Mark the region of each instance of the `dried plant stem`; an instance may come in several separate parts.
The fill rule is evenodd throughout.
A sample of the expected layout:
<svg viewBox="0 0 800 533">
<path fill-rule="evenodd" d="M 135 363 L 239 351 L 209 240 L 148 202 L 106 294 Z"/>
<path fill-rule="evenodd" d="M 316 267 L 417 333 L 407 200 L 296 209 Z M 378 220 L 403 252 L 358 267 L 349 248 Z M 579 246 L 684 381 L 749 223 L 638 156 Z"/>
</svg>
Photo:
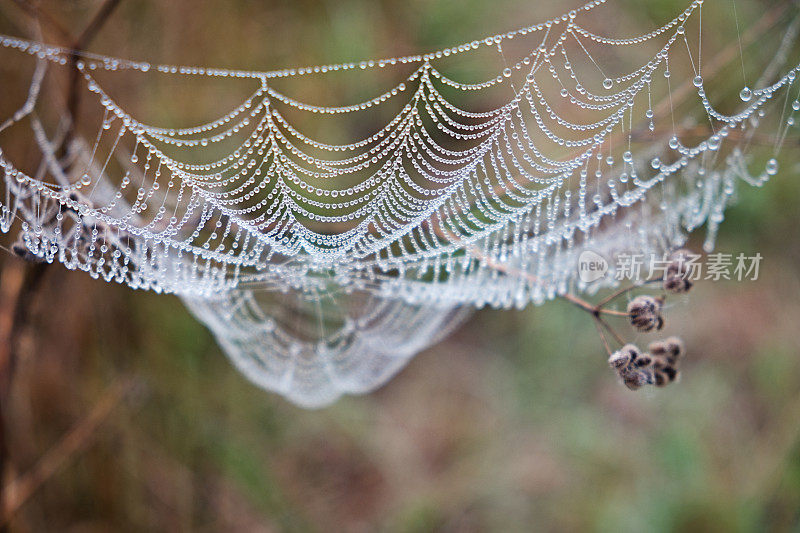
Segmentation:
<svg viewBox="0 0 800 533">
<path fill-rule="evenodd" d="M 596 305 L 598 308 L 602 308 L 606 305 L 620 296 L 647 284 L 662 281 L 658 278 L 651 278 L 639 283 L 635 283 L 631 285 L 621 287 L 616 290 L 610 294 Z M 627 312 L 622 314 L 627 315 Z"/>
<path fill-rule="evenodd" d="M 597 322 L 599 322 L 614 338 L 620 345 L 624 345 L 625 341 L 621 337 L 602 317 L 596 316 L 595 318 Z"/>
<path fill-rule="evenodd" d="M 634 290 L 646 284 L 658 281 L 658 279 L 649 279 L 641 283 L 635 284 L 619 288 L 597 304 L 593 304 L 572 293 L 565 293 L 558 296 L 589 313 L 594 320 L 606 351 L 611 354 L 609 343 L 603 331 L 604 329 L 622 346 L 625 342 L 601 315 L 607 315 L 625 317 L 630 315 L 626 312 L 607 309 L 603 307 L 627 292 Z M 506 274 L 522 277 L 532 282 L 538 282 L 536 277 L 528 273 L 498 262 L 474 248 L 470 248 L 470 253 L 488 266 Z"/>
<path fill-rule="evenodd" d="M 5 264 L 0 285 L 0 466 L 0 510 L 6 509 L 5 476 L 10 464 L 6 435 L 5 414 L 8 395 L 16 359 L 16 351 L 20 334 L 24 331 L 29 320 L 31 304 L 46 270 L 46 263 L 28 265 L 15 261 Z M 17 5 L 38 23 L 43 23 L 55 30 L 61 40 L 68 40 L 69 44 L 74 52 L 70 59 L 72 69 L 66 97 L 68 111 L 71 122 L 65 138 L 64 147 L 75 134 L 75 123 L 79 110 L 79 86 L 80 76 L 76 66 L 78 58 L 77 53 L 83 50 L 99 32 L 121 0 L 106 0 L 92 19 L 75 40 L 58 22 L 36 3 L 25 0 L 14 0 Z M 7 521 L 4 517 L 0 522 L 0 532 L 7 530 Z"/>
<path fill-rule="evenodd" d="M 87 447 L 99 426 L 132 388 L 132 380 L 122 380 L 111 386 L 86 417 L 77 424 L 55 445 L 46 452 L 39 461 L 30 471 L 11 481 L 5 486 L 3 491 L 7 496 L 0 515 L 0 527 L 5 527 L 19 509 L 35 492 L 42 485 L 57 472 L 60 467 L 76 454 Z"/>
<path fill-rule="evenodd" d="M 613 352 L 612 351 L 609 344 L 604 332 L 600 321 L 595 317 L 594 323 L 601 340 L 608 355 L 611 356 Z"/>
<path fill-rule="evenodd" d="M 6 419 L 8 398 L 14 369 L 16 365 L 19 339 L 29 321 L 33 298 L 41 283 L 46 269 L 44 264 L 27 265 L 23 261 L 12 259 L 5 264 L 0 279 L 0 509 L 4 504 L 6 496 L 3 486 L 11 464 L 8 447 Z M 4 524 L 0 522 L 0 531 L 6 530 Z"/>
</svg>

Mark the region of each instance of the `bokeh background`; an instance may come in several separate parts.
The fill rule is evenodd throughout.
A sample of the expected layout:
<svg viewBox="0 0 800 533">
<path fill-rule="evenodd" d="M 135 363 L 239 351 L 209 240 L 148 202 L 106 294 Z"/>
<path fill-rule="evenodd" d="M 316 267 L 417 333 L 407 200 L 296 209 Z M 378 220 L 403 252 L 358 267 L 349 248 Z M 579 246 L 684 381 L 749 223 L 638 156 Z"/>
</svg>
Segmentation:
<svg viewBox="0 0 800 533">
<path fill-rule="evenodd" d="M 663 389 L 630 393 L 615 380 L 591 320 L 581 311 L 561 301 L 522 311 L 480 311 L 454 335 L 420 355 L 389 384 L 369 396 L 344 399 L 326 410 L 305 411 L 253 386 L 230 365 L 209 334 L 174 297 L 134 291 L 50 266 L 32 299 L 31 316 L 20 339 L 19 358 L 3 410 L 9 465 L 3 481 L 9 499 L 30 491 L 6 527 L 16 531 L 799 531 L 800 521 L 800 158 L 791 139 L 779 175 L 761 190 L 742 190 L 738 204 L 727 211 L 717 250 L 765 256 L 758 281 L 700 283 L 689 297 L 672 299 L 665 333 L 681 335 L 690 349 L 680 384 Z M 265 69 L 353 60 L 435 49 L 545 19 L 578 4 L 527 0 L 219 0 L 121 1 L 89 48 L 114 55 L 165 62 Z M 193 88 L 166 82 L 129 88 L 132 104 L 143 116 L 208 118 L 208 110 L 229 108 L 217 86 Z M 664 22 L 685 5 L 682 0 L 617 0 L 607 9 L 615 15 L 594 22 L 607 34 L 630 35 Z M 314 77 L 295 89 L 348 102 L 372 95 L 390 79 L 383 74 L 354 84 L 341 77 L 326 85 Z M 103 2 L 95 0 L 29 2 L 74 35 L 80 32 Z M 0 0 L 0 33 L 32 36 L 32 13 L 15 0 Z M 707 35 L 735 36 L 729 1 L 708 0 Z M 778 3 L 735 0 L 741 21 L 748 24 Z M 1 270 L 28 268 L 5 251 L 0 256 Z M 47 474 L 26 487 L 13 482 L 43 468 Z M 45 23 L 41 29 L 50 42 L 64 44 L 59 33 Z M 0 64 L 1 75 L 12 73 L 14 65 Z M 497 68 L 487 60 L 474 68 Z"/>
</svg>

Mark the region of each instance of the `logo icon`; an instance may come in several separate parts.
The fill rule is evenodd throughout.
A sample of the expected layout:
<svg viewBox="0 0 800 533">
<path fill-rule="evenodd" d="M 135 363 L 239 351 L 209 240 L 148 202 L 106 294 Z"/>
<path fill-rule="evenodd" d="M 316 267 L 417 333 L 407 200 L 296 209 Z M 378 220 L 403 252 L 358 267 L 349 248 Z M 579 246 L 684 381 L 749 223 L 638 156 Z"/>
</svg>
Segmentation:
<svg viewBox="0 0 800 533">
<path fill-rule="evenodd" d="M 580 280 L 586 283 L 591 283 L 605 277 L 609 270 L 609 266 L 608 262 L 602 255 L 590 250 L 585 250 L 580 255 L 578 259 L 578 276 Z"/>
</svg>

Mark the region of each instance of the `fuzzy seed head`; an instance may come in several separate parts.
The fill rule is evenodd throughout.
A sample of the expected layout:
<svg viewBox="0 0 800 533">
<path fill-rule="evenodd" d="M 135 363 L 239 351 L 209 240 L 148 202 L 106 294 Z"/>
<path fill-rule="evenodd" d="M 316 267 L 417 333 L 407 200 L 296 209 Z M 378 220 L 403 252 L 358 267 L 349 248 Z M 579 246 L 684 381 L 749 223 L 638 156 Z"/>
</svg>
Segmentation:
<svg viewBox="0 0 800 533">
<path fill-rule="evenodd" d="M 689 278 L 691 271 L 689 264 L 692 260 L 696 256 L 686 249 L 678 249 L 669 256 L 669 263 L 665 271 L 663 279 L 663 287 L 665 291 L 675 294 L 686 293 L 692 288 L 693 283 Z"/>
<path fill-rule="evenodd" d="M 661 360 L 670 365 L 675 365 L 680 358 L 684 355 L 685 351 L 682 341 L 677 337 L 672 336 L 666 339 L 652 342 L 648 346 L 649 353 L 653 355 L 654 358 Z"/>
<path fill-rule="evenodd" d="M 610 367 L 619 371 L 625 368 L 638 358 L 641 352 L 638 347 L 632 344 L 627 344 L 610 356 L 608 362 Z"/>
<path fill-rule="evenodd" d="M 630 369 L 622 373 L 621 377 L 625 386 L 631 390 L 639 390 L 642 386 L 654 383 L 654 377 L 652 372 L 648 370 L 642 370 Z"/>
<path fill-rule="evenodd" d="M 661 329 L 663 326 L 663 318 L 661 315 L 661 310 L 663 303 L 662 299 L 646 295 L 640 295 L 635 298 L 628 304 L 627 311 L 632 326 L 639 331 L 647 332 L 656 329 Z"/>
<path fill-rule="evenodd" d="M 674 294 L 681 294 L 689 292 L 693 286 L 693 282 L 689 279 L 676 274 L 672 274 L 668 271 L 665 275 L 663 281 L 663 287 L 665 291 Z"/>
</svg>

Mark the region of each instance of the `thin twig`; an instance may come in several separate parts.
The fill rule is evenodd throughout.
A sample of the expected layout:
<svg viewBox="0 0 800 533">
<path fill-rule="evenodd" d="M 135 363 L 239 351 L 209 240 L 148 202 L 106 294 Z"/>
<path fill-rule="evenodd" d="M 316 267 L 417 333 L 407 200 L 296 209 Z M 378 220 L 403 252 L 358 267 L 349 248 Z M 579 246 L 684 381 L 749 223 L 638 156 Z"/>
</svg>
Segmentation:
<svg viewBox="0 0 800 533">
<path fill-rule="evenodd" d="M 4 493 L 8 495 L 0 516 L 0 526 L 6 526 L 22 505 L 49 479 L 66 463 L 79 452 L 86 449 L 101 424 L 131 389 L 133 381 L 129 379 L 119 381 L 111 386 L 86 417 L 77 424 L 55 445 L 46 452 L 32 469 L 9 483 L 4 489 Z"/>
<path fill-rule="evenodd" d="M 606 338 L 598 318 L 594 316 L 595 320 L 594 323 L 597 329 L 599 335 L 608 355 L 610 356 L 612 355 L 612 351 Z"/>
<path fill-rule="evenodd" d="M 637 284 L 633 284 L 629 286 L 622 287 L 616 290 L 600 301 L 597 305 L 598 308 L 602 308 L 609 303 L 618 297 L 630 291 L 641 287 L 649 283 L 660 281 L 662 280 L 658 278 L 651 278 Z"/>
<path fill-rule="evenodd" d="M 3 274 L 3 283 L 10 276 L 17 276 L 12 289 L 3 293 L 0 305 L 0 510 L 11 508 L 7 504 L 7 496 L 4 485 L 5 476 L 10 464 L 9 450 L 7 446 L 5 417 L 8 394 L 17 357 L 16 353 L 19 337 L 28 324 L 33 298 L 38 290 L 46 270 L 46 262 L 27 266 L 16 263 L 11 263 L 5 266 Z M 61 39 L 68 39 L 71 46 L 77 52 L 87 46 L 100 30 L 121 0 L 107 0 L 76 40 L 51 16 L 37 5 L 25 0 L 13 0 L 26 13 L 55 30 Z M 75 123 L 79 106 L 79 73 L 77 69 L 77 55 L 73 54 L 70 59 L 71 71 L 67 97 L 70 126 L 66 133 L 62 147 L 66 147 L 75 133 Z M 0 531 L 4 531 L 8 523 L 4 518 L 0 523 Z"/>
<path fill-rule="evenodd" d="M 603 318 L 597 315 L 595 317 L 597 321 L 601 323 L 620 345 L 625 345 L 625 342 L 616 332 Z"/>
</svg>

